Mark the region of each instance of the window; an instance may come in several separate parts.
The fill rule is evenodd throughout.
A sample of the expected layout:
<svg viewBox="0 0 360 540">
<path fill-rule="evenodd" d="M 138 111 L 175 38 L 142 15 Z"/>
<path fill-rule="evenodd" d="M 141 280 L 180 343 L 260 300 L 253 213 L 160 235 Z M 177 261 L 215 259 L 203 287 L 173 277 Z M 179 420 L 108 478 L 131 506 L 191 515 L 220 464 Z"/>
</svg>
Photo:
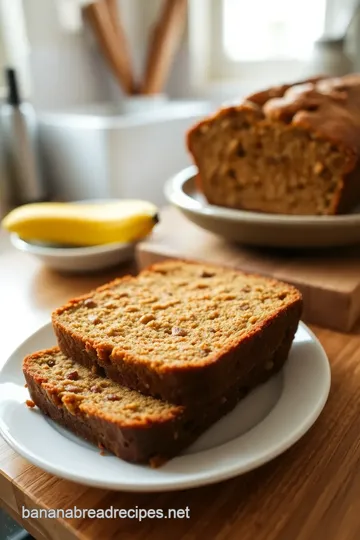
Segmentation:
<svg viewBox="0 0 360 540">
<path fill-rule="evenodd" d="M 267 60 L 280 60 L 306 58 L 310 52 L 314 41 L 320 37 L 324 27 L 325 17 L 325 0 L 304 0 L 292 2 L 288 0 L 251 0 L 251 2 L 242 2 L 238 0 L 223 0 L 222 7 L 222 45 L 227 58 L 233 61 L 252 62 Z"/>
<path fill-rule="evenodd" d="M 307 76 L 306 70 L 314 42 L 324 34 L 325 29 L 329 29 L 331 35 L 335 37 L 342 36 L 353 14 L 356 2 L 352 0 L 193 0 L 190 4 L 190 45 L 192 54 L 195 85 L 241 81 L 244 87 L 257 87 L 269 84 L 274 84 Z"/>
</svg>

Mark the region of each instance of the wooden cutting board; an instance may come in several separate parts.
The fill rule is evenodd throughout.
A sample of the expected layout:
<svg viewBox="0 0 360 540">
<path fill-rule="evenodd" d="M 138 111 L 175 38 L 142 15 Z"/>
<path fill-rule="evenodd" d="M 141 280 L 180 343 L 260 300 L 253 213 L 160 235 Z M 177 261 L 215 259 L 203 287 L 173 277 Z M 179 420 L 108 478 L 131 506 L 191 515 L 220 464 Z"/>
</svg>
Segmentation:
<svg viewBox="0 0 360 540">
<path fill-rule="evenodd" d="M 300 289 L 304 298 L 304 320 L 317 325 L 342 331 L 350 331 L 360 316 L 360 246 L 334 250 L 303 252 L 245 248 L 230 243 L 219 237 L 201 229 L 189 221 L 176 209 L 167 207 L 161 211 L 161 221 L 150 238 L 138 245 L 137 252 L 137 262 L 141 268 L 158 261 L 168 258 L 178 258 L 203 262 L 208 262 L 271 276 L 292 283 Z"/>
</svg>

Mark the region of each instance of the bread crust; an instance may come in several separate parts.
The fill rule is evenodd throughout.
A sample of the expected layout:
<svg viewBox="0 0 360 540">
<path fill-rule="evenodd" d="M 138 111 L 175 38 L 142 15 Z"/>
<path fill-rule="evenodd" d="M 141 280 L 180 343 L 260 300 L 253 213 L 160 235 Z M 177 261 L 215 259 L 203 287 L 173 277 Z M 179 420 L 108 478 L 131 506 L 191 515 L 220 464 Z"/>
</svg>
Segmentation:
<svg viewBox="0 0 360 540">
<path fill-rule="evenodd" d="M 321 76 L 303 81 L 271 88 L 249 95 L 238 103 L 223 107 L 213 115 L 200 121 L 187 132 L 187 147 L 195 163 L 199 169 L 197 184 L 204 192 L 210 203 L 217 204 L 217 199 L 213 199 L 209 190 L 204 191 L 204 183 L 201 178 L 201 166 L 194 150 L 194 140 L 200 132 L 210 126 L 214 120 L 230 118 L 238 114 L 249 115 L 249 121 L 254 123 L 271 124 L 283 126 L 288 131 L 301 129 L 312 137 L 335 145 L 346 157 L 346 161 L 339 187 L 328 210 L 327 214 L 340 214 L 350 212 L 360 201 L 360 74 L 352 74 L 337 78 L 332 78 Z M 262 209 L 252 208 L 256 211 Z"/>
<path fill-rule="evenodd" d="M 155 467 L 178 454 L 215 422 L 234 408 L 239 401 L 245 396 L 252 386 L 257 386 L 267 380 L 282 368 L 286 360 L 289 343 L 285 342 L 268 360 L 271 364 L 271 369 L 265 369 L 263 365 L 254 371 L 242 386 L 232 386 L 225 395 L 215 401 L 210 401 L 202 411 L 174 406 L 169 413 L 156 418 L 143 416 L 142 420 L 134 422 L 117 420 L 109 415 L 100 414 L 94 409 L 92 413 L 85 414 L 75 408 L 65 406 L 77 395 L 72 396 L 68 391 L 65 397 L 57 390 L 56 385 L 52 387 L 45 375 L 36 375 L 32 367 L 42 355 L 57 354 L 57 348 L 37 352 L 24 358 L 23 371 L 31 398 L 35 404 L 43 413 L 62 426 L 88 441 L 108 450 L 120 458 L 130 462 L 150 464 Z"/>
<path fill-rule="evenodd" d="M 150 357 L 147 361 L 135 357 L 128 353 L 124 355 L 119 347 L 114 347 L 110 342 L 95 340 L 70 329 L 61 321 L 61 313 L 72 308 L 92 294 L 73 300 L 53 313 L 52 320 L 59 347 L 65 355 L 86 366 L 104 373 L 111 379 L 123 385 L 149 395 L 180 405 L 197 405 L 208 399 L 216 399 L 225 394 L 231 384 L 236 383 L 240 385 L 246 380 L 253 369 L 263 365 L 283 343 L 287 344 L 288 353 L 299 323 L 302 310 L 302 296 L 293 286 L 285 285 L 292 294 L 292 299 L 282 308 L 272 312 L 262 324 L 258 324 L 247 334 L 233 339 L 229 345 L 218 352 L 210 354 L 207 358 L 200 359 L 196 364 L 182 364 L 174 366 L 162 365 L 153 365 Z M 167 264 L 159 263 L 146 270 L 148 272 Z M 280 282 L 267 278 L 269 287 Z M 105 289 L 113 287 L 115 281 L 105 286 Z"/>
</svg>

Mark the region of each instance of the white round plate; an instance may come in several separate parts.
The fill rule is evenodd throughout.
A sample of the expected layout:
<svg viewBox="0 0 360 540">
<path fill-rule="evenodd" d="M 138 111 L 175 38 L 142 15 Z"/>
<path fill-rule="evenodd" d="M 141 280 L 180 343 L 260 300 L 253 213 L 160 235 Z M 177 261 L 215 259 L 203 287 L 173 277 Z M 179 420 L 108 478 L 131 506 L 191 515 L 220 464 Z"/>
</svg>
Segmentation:
<svg viewBox="0 0 360 540">
<path fill-rule="evenodd" d="M 175 206 L 193 222 L 203 228 L 233 241 L 249 245 L 270 247 L 299 248 L 329 247 L 350 245 L 360 242 L 360 210 L 358 209 L 351 214 L 334 216 L 304 216 L 271 214 L 231 209 L 208 204 L 196 185 L 197 167 L 188 167 L 177 174 L 167 182 L 164 189 L 167 200 Z"/>
<path fill-rule="evenodd" d="M 301 438 L 317 419 L 327 399 L 330 386 L 330 368 L 325 352 L 316 338 L 305 325 L 300 324 L 286 365 L 280 373 L 248 395 L 235 409 L 206 432 L 185 452 L 158 469 L 128 463 L 112 455 L 101 456 L 98 448 L 80 439 L 42 415 L 38 409 L 29 409 L 24 402 L 30 397 L 24 386 L 24 380 L 21 368 L 24 356 L 39 349 L 50 347 L 56 342 L 50 322 L 36 332 L 11 355 L 0 373 L 0 432 L 12 448 L 32 463 L 57 476 L 91 486 L 117 490 L 143 492 L 178 490 L 200 486 L 225 480 L 256 468 L 279 455 Z"/>
<path fill-rule="evenodd" d="M 58 271 L 76 273 L 92 272 L 105 269 L 130 260 L 134 257 L 134 244 L 118 243 L 85 247 L 60 247 L 39 243 L 26 241 L 22 239 L 16 234 L 12 233 L 10 239 L 13 246 L 22 251 L 35 256 L 44 264 L 49 268 Z"/>
<path fill-rule="evenodd" d="M 33 255 L 50 269 L 62 272 L 81 273 L 97 271 L 112 267 L 124 262 L 131 260 L 134 256 L 135 248 L 133 243 L 115 243 L 103 245 L 76 247 L 63 247 L 55 245 L 32 241 L 25 241 L 16 234 L 10 234 L 10 239 L 13 246 L 19 250 Z M 114 202 L 114 199 L 92 199 L 88 200 L 75 201 L 77 204 L 96 203 L 109 203 Z"/>
</svg>

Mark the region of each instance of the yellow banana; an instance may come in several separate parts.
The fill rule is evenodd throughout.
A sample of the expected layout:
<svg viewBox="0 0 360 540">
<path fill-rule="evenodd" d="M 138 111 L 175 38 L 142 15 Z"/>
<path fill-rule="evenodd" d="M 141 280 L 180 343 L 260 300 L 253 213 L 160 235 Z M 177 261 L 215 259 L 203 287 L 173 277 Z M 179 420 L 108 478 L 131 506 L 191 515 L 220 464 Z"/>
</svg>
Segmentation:
<svg viewBox="0 0 360 540">
<path fill-rule="evenodd" d="M 34 203 L 19 207 L 10 212 L 2 221 L 2 226 L 9 231 L 18 234 L 23 240 L 33 240 L 58 244 L 78 246 L 87 246 L 120 242 L 134 242 L 148 235 L 158 220 L 157 208 L 150 202 L 138 200 L 124 200 L 102 203 Z"/>
</svg>

